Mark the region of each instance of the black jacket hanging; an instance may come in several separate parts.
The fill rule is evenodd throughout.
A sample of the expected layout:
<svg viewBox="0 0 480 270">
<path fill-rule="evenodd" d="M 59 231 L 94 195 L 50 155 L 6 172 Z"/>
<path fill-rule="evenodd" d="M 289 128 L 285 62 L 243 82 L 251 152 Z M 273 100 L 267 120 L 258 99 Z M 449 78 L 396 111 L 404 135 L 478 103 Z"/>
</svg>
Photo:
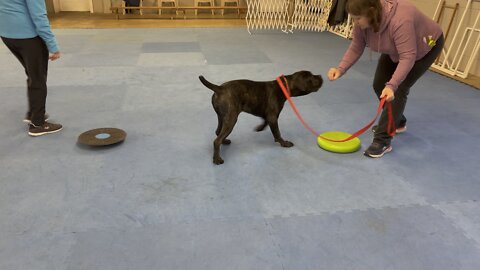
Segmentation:
<svg viewBox="0 0 480 270">
<path fill-rule="evenodd" d="M 332 7 L 329 16 L 328 21 L 329 25 L 335 25 L 340 24 L 344 22 L 348 16 L 347 12 L 346 11 L 346 4 L 347 0 L 333 0 L 332 3 Z"/>
</svg>

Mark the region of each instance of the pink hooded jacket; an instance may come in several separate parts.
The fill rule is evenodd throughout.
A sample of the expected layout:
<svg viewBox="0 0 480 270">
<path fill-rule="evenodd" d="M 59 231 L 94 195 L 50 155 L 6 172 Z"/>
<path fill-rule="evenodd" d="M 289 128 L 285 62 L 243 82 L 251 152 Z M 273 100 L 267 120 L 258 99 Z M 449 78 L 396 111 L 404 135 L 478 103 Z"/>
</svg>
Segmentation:
<svg viewBox="0 0 480 270">
<path fill-rule="evenodd" d="M 412 68 L 416 61 L 424 57 L 431 49 L 433 45 L 429 46 L 429 40 L 437 40 L 442 34 L 442 30 L 440 26 L 421 12 L 412 4 L 406 0 L 380 0 L 383 8 L 382 18 L 379 31 L 375 33 L 372 28 L 363 30 L 358 26 L 354 26 L 353 31 L 353 39 L 348 49 L 338 67 L 342 75 L 360 58 L 366 46 L 374 51 L 389 55 L 390 59 L 398 65 L 390 80 L 385 85 L 395 91 L 404 80 Z"/>
</svg>

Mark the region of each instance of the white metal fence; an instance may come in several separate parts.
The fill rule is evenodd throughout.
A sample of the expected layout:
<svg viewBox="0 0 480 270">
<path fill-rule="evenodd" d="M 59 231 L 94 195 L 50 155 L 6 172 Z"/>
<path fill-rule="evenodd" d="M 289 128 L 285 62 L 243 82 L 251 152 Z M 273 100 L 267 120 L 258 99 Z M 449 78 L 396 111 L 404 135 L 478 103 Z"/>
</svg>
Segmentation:
<svg viewBox="0 0 480 270">
<path fill-rule="evenodd" d="M 321 32 L 328 30 L 346 38 L 350 37 L 352 26 L 349 16 L 345 23 L 334 26 L 328 25 L 328 19 L 332 6 L 332 0 L 247 0 L 247 5 L 248 9 L 246 17 L 247 29 L 250 34 L 252 30 L 270 29 L 271 30 L 280 30 L 284 32 L 293 32 L 294 30 L 313 31 Z"/>
<path fill-rule="evenodd" d="M 451 42 L 447 42 L 449 36 L 445 36 L 446 40 L 445 45 L 441 55 L 437 61 L 432 66 L 432 68 L 446 73 L 452 76 L 456 76 L 464 79 L 467 78 L 474 62 L 477 58 L 480 48 L 480 13 L 477 9 L 476 13 L 472 8 L 472 3 L 476 0 L 467 0 L 465 9 L 455 30 Z M 433 19 L 440 22 L 440 15 L 445 7 L 444 0 L 439 0 Z M 468 24 L 464 22 L 467 14 L 474 16 L 475 20 L 473 24 Z M 451 18 L 453 21 L 454 13 Z"/>
</svg>

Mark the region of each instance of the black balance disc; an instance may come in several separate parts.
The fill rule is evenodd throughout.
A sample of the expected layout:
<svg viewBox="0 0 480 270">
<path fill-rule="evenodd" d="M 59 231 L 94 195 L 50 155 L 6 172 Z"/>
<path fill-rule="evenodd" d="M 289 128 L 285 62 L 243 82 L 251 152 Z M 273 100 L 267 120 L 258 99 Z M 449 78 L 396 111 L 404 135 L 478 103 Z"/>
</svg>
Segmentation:
<svg viewBox="0 0 480 270">
<path fill-rule="evenodd" d="M 116 144 L 124 141 L 126 137 L 126 132 L 120 129 L 114 128 L 96 128 L 98 129 L 93 129 L 85 132 L 81 134 L 78 138 L 78 143 L 85 145 L 92 146 L 104 146 Z"/>
</svg>

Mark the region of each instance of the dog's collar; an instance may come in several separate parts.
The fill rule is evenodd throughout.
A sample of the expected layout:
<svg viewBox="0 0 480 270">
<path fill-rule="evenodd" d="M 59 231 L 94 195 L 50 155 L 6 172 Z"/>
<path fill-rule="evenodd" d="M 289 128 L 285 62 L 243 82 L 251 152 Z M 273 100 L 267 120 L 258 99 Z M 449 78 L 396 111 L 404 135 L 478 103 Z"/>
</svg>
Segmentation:
<svg viewBox="0 0 480 270">
<path fill-rule="evenodd" d="M 277 78 L 277 81 L 284 92 L 287 98 L 291 96 L 291 92 L 288 83 L 288 81 L 284 75 L 283 74 Z M 288 93 L 288 97 L 287 95 Z"/>
</svg>

